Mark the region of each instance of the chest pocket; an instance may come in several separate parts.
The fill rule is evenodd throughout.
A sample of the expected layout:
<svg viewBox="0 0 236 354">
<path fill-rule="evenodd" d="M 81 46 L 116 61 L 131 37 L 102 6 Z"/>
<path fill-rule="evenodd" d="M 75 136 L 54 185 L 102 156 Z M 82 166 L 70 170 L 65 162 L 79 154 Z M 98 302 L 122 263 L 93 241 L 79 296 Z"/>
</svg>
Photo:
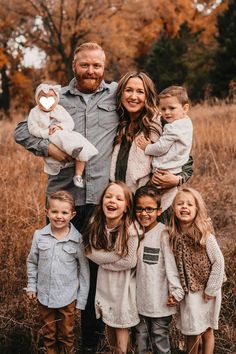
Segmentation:
<svg viewBox="0 0 236 354">
<path fill-rule="evenodd" d="M 71 262 L 74 261 L 76 254 L 77 251 L 75 247 L 69 245 L 65 245 L 62 247 L 63 251 L 63 260 L 67 262 Z"/>
<path fill-rule="evenodd" d="M 70 105 L 67 103 L 63 105 L 63 106 L 71 116 L 73 120 L 75 125 L 74 129 L 75 131 L 80 133 L 83 135 L 85 135 L 85 107 L 83 106 L 75 106 L 74 104 Z"/>
<path fill-rule="evenodd" d="M 39 250 L 39 257 L 42 258 L 48 258 L 50 257 L 50 253 L 51 245 L 49 242 L 39 242 L 38 246 Z"/>
<path fill-rule="evenodd" d="M 113 103 L 109 104 L 101 103 L 102 104 L 98 104 L 99 122 L 99 126 L 108 130 L 111 129 L 116 128 L 118 124 L 119 119 L 116 110 L 116 105 L 112 104 Z"/>
<path fill-rule="evenodd" d="M 76 110 L 77 112 L 76 106 L 72 105 L 71 105 L 66 104 L 62 106 L 65 108 L 65 109 L 72 117 L 76 115 Z"/>
<path fill-rule="evenodd" d="M 143 255 L 143 262 L 144 262 L 151 265 L 153 264 L 157 264 L 159 259 L 159 255 L 160 249 L 158 248 L 153 248 L 144 246 Z"/>
</svg>

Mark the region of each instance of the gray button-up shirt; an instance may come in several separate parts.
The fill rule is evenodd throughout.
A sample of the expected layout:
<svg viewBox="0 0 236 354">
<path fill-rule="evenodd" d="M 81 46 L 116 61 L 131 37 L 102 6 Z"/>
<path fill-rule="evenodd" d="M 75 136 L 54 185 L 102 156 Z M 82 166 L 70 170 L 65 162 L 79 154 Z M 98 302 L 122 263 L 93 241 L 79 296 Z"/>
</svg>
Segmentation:
<svg viewBox="0 0 236 354">
<path fill-rule="evenodd" d="M 116 111 L 115 92 L 117 87 L 117 83 L 113 82 L 109 84 L 102 82 L 98 91 L 94 93 L 86 104 L 82 94 L 75 87 L 76 81 L 74 77 L 69 85 L 61 89 L 60 96 L 60 103 L 69 113 L 72 117 L 75 123 L 75 130 L 84 136 L 98 149 L 99 153 L 86 163 L 85 172 L 85 188 L 78 188 L 73 184 L 74 168 L 73 166 L 61 170 L 59 174 L 55 176 L 49 176 L 48 183 L 47 194 L 60 189 L 65 189 L 72 193 L 75 199 L 76 205 L 94 204 L 98 204 L 101 195 L 109 180 L 110 165 L 114 139 L 116 134 L 119 119 Z M 48 156 L 48 140 L 36 138 L 29 134 L 26 121 L 18 124 L 15 131 L 15 141 L 30 151 L 39 156 Z"/>
<path fill-rule="evenodd" d="M 71 223 L 70 226 L 70 231 L 68 235 L 59 240 L 53 235 L 50 223 L 42 229 L 35 231 L 30 252 L 27 261 L 28 282 L 27 291 L 37 292 L 37 297 L 40 303 L 50 308 L 61 308 L 77 300 L 76 307 L 83 310 L 87 302 L 89 287 L 89 268 L 88 261 L 84 254 L 84 250 L 82 242 L 82 236 Z"/>
</svg>

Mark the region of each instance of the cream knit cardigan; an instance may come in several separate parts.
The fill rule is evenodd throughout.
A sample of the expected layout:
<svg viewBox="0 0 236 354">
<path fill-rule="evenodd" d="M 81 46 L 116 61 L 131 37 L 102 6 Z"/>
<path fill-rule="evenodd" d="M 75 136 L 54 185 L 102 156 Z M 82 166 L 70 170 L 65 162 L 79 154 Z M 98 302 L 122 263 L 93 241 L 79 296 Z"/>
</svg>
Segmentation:
<svg viewBox="0 0 236 354">
<path fill-rule="evenodd" d="M 148 182 L 150 178 L 150 174 L 152 171 L 152 167 L 151 163 L 152 161 L 152 157 L 144 154 L 146 153 L 136 145 L 133 140 L 129 153 L 127 167 L 126 176 L 126 180 L 125 182 L 130 189 L 134 192 L 140 187 L 144 185 Z M 110 180 L 115 182 L 115 176 L 116 164 L 118 155 L 120 148 L 120 144 L 116 144 L 114 148 L 112 156 L 110 172 Z M 156 142 L 159 138 L 161 133 L 161 124 L 160 119 L 158 116 L 155 121 L 155 125 L 159 132 L 157 133 L 152 132 L 150 138 L 152 142 Z"/>
</svg>

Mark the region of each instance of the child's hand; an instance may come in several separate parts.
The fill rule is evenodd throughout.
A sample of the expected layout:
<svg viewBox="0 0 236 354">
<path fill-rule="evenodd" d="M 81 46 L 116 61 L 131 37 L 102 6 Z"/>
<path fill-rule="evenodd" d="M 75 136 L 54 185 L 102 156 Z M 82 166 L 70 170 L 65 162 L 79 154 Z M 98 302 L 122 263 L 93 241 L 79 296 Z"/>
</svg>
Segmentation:
<svg viewBox="0 0 236 354">
<path fill-rule="evenodd" d="M 137 145 L 140 149 L 145 150 L 147 145 L 151 144 L 151 140 L 144 137 L 144 136 L 141 135 L 139 136 L 135 139 L 136 146 Z"/>
<path fill-rule="evenodd" d="M 207 293 L 203 293 L 203 299 L 206 304 L 209 300 L 211 300 L 215 298 L 215 296 L 211 296 L 206 294 Z"/>
<path fill-rule="evenodd" d="M 53 125 L 50 125 L 49 130 L 49 135 L 51 135 L 57 130 L 64 130 L 59 126 L 55 125 L 51 124 Z"/>
<path fill-rule="evenodd" d="M 174 307 L 174 306 L 178 305 L 179 302 L 173 297 L 175 296 L 169 296 L 167 301 L 166 305 L 170 307 Z"/>
<path fill-rule="evenodd" d="M 37 296 L 36 297 L 36 292 L 28 291 L 27 291 L 26 296 L 27 294 L 28 299 L 33 300 L 35 300 Z"/>
</svg>

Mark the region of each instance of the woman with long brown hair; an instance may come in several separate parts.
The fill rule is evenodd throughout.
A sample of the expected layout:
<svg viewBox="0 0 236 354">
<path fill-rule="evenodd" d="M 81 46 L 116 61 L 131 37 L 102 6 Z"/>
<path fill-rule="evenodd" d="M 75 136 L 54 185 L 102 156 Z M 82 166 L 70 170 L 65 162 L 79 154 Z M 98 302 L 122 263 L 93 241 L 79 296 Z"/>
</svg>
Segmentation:
<svg viewBox="0 0 236 354">
<path fill-rule="evenodd" d="M 135 143 L 135 137 L 142 135 L 154 142 L 159 138 L 162 131 L 159 113 L 157 105 L 157 95 L 155 86 L 149 76 L 142 72 L 129 72 L 122 77 L 119 82 L 116 94 L 117 100 L 117 109 L 120 119 L 117 135 L 114 142 L 114 149 L 112 158 L 110 178 L 113 181 L 117 180 L 124 181 L 130 187 L 133 192 L 139 187 L 147 183 L 150 179 L 151 167 L 151 158 L 144 153 Z"/>
</svg>

